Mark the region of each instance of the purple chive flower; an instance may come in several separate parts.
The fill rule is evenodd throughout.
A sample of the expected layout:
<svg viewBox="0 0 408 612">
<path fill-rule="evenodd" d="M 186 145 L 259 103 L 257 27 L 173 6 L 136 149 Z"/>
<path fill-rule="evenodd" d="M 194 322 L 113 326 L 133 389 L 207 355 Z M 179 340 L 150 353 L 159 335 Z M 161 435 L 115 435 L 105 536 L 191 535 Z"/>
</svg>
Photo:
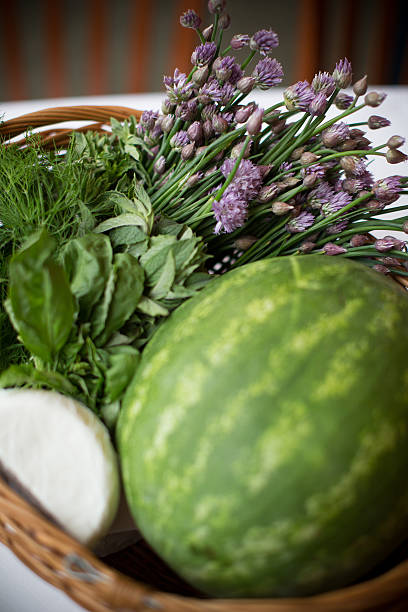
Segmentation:
<svg viewBox="0 0 408 612">
<path fill-rule="evenodd" d="M 147 130 L 151 130 L 154 126 L 155 123 L 158 118 L 158 112 L 152 111 L 153 110 L 149 110 L 143 112 L 140 119 L 140 122 Z"/>
<path fill-rule="evenodd" d="M 279 173 L 284 172 L 285 172 L 287 177 L 295 175 L 294 174 L 294 172 L 288 172 L 292 169 L 293 165 L 291 162 L 284 162 L 279 166 L 278 171 Z"/>
<path fill-rule="evenodd" d="M 248 159 L 242 159 L 233 180 L 245 200 L 249 201 L 256 197 L 262 185 L 262 171 Z M 222 165 L 220 169 L 226 179 L 235 166 L 236 160 L 229 158 L 227 158 Z"/>
<path fill-rule="evenodd" d="M 348 174 L 355 176 L 360 176 L 364 177 L 367 171 L 366 166 L 364 160 L 354 156 L 347 156 L 340 159 L 340 164 L 343 169 Z"/>
<path fill-rule="evenodd" d="M 399 194 L 401 190 L 401 176 L 391 176 L 386 178 L 378 180 L 374 183 L 372 189 L 376 197 L 379 201 L 387 204 L 391 203 L 395 201 L 399 198 Z"/>
<path fill-rule="evenodd" d="M 326 204 L 333 198 L 334 192 L 331 186 L 327 182 L 323 181 L 315 188 L 309 192 L 307 202 L 308 200 L 308 205 L 315 209 L 321 209 L 322 205 Z"/>
<path fill-rule="evenodd" d="M 235 94 L 236 90 L 234 85 L 228 82 L 225 82 L 219 91 L 219 97 L 217 101 L 218 101 L 223 105 L 227 104 L 232 98 Z"/>
<path fill-rule="evenodd" d="M 186 102 L 181 102 L 176 108 L 175 112 L 175 116 L 185 121 L 191 121 L 194 117 L 196 113 L 197 107 L 197 102 L 194 100 L 190 100 Z"/>
<path fill-rule="evenodd" d="M 283 94 L 285 103 L 288 110 L 294 110 L 298 109 L 303 110 L 307 110 L 315 95 L 308 82 L 309 81 L 300 81 L 286 88 Z"/>
<path fill-rule="evenodd" d="M 336 106 L 339 110 L 345 110 L 349 108 L 352 103 L 354 99 L 353 97 L 343 92 L 339 92 L 336 97 L 334 101 L 334 102 Z"/>
<path fill-rule="evenodd" d="M 250 38 L 248 35 L 244 34 L 238 34 L 234 35 L 230 42 L 230 45 L 233 50 L 238 50 L 249 44 Z"/>
<path fill-rule="evenodd" d="M 350 178 L 347 178 L 341 182 L 341 188 L 349 193 L 356 194 L 362 190 L 371 189 L 373 182 L 373 175 L 368 171 L 366 170 L 358 176 Z"/>
<path fill-rule="evenodd" d="M 334 92 L 335 86 L 335 82 L 333 77 L 327 72 L 318 72 L 314 77 L 312 81 L 311 85 L 315 93 L 321 93 L 328 97 Z"/>
<path fill-rule="evenodd" d="M 201 23 L 201 19 L 197 13 L 193 9 L 189 9 L 181 15 L 179 20 L 181 25 L 186 28 L 197 29 L 199 28 Z"/>
<path fill-rule="evenodd" d="M 321 137 L 324 145 L 330 148 L 334 147 L 343 142 L 349 137 L 350 130 L 348 125 L 343 122 L 339 122 L 332 125 L 328 128 L 322 131 Z"/>
<path fill-rule="evenodd" d="M 201 66 L 209 64 L 213 59 L 217 51 L 217 47 L 215 43 L 211 42 L 207 42 L 196 47 L 192 54 L 191 59 L 191 63 L 197 66 Z"/>
<path fill-rule="evenodd" d="M 333 78 L 337 87 L 341 89 L 347 88 L 351 85 L 352 81 L 352 68 L 351 64 L 347 58 L 344 58 L 337 63 L 333 72 Z"/>
<path fill-rule="evenodd" d="M 301 169 L 301 175 L 303 178 L 307 176 L 308 175 L 314 174 L 316 177 L 316 179 L 320 179 L 324 176 L 326 169 L 323 165 L 319 164 L 311 164 Z"/>
<path fill-rule="evenodd" d="M 263 29 L 255 33 L 250 40 L 249 45 L 252 50 L 259 50 L 262 56 L 268 55 L 273 49 L 279 45 L 279 40 L 278 36 L 275 32 L 271 30 L 267 30 Z"/>
<path fill-rule="evenodd" d="M 377 129 L 390 126 L 391 122 L 386 118 L 380 116 L 372 115 L 371 115 L 368 120 L 368 127 L 371 129 Z"/>
<path fill-rule="evenodd" d="M 293 233 L 299 233 L 304 231 L 313 225 L 315 219 L 314 215 L 308 212 L 304 211 L 299 214 L 299 215 L 288 222 L 285 227 L 288 232 Z"/>
<path fill-rule="evenodd" d="M 272 59 L 268 57 L 265 57 L 258 62 L 252 74 L 252 75 L 256 80 L 256 86 L 262 89 L 267 89 L 281 83 L 283 76 L 283 70 L 281 64 L 276 59 Z"/>
<path fill-rule="evenodd" d="M 326 95 L 322 92 L 318 92 L 314 97 L 312 101 L 309 106 L 309 111 L 312 116 L 320 116 L 324 114 L 326 109 L 327 103 Z"/>
<path fill-rule="evenodd" d="M 218 79 L 222 81 L 228 81 L 234 83 L 236 83 L 243 74 L 241 69 L 236 62 L 234 57 L 230 56 L 226 56 L 222 58 L 221 57 L 217 58 L 214 63 L 213 68 Z"/>
<path fill-rule="evenodd" d="M 331 256 L 334 256 L 343 254 L 347 252 L 347 249 L 341 246 L 331 242 L 324 244 L 323 250 L 324 254 Z"/>
<path fill-rule="evenodd" d="M 170 145 L 173 149 L 177 150 L 181 150 L 181 148 L 190 143 L 190 141 L 186 131 L 182 130 L 180 130 L 174 134 L 170 141 Z"/>
<path fill-rule="evenodd" d="M 339 192 L 332 195 L 329 201 L 325 203 L 321 206 L 321 211 L 324 216 L 329 216 L 327 215 L 333 214 L 339 211 L 347 205 L 352 201 L 352 197 L 347 193 L 343 192 Z"/>
<path fill-rule="evenodd" d="M 163 80 L 167 90 L 167 94 L 168 98 L 170 104 L 176 104 L 180 102 L 185 101 L 189 99 L 193 93 L 193 88 L 194 84 L 191 82 L 187 82 L 187 77 L 185 73 L 181 73 L 177 68 L 174 73 L 174 77 L 165 76 Z"/>
<path fill-rule="evenodd" d="M 345 230 L 348 226 L 349 225 L 349 221 L 348 220 L 344 220 L 337 223 L 333 224 L 326 228 L 326 233 L 330 235 L 338 234 Z"/>
<path fill-rule="evenodd" d="M 247 218 L 248 204 L 247 200 L 244 199 L 241 192 L 233 182 L 229 186 L 224 193 L 220 201 L 214 201 L 212 206 L 215 217 L 217 221 L 214 231 L 217 234 L 223 231 L 227 233 L 231 233 L 236 229 L 243 226 Z"/>
<path fill-rule="evenodd" d="M 404 244 L 403 242 L 392 236 L 385 236 L 385 237 L 378 239 L 374 242 L 374 246 L 377 251 L 382 252 L 387 252 L 391 250 L 401 250 L 401 248 Z"/>
<path fill-rule="evenodd" d="M 220 101 L 222 97 L 222 89 L 218 82 L 216 78 L 210 77 L 208 81 L 199 89 L 198 96 L 199 101 L 205 104 L 216 101 Z"/>
</svg>

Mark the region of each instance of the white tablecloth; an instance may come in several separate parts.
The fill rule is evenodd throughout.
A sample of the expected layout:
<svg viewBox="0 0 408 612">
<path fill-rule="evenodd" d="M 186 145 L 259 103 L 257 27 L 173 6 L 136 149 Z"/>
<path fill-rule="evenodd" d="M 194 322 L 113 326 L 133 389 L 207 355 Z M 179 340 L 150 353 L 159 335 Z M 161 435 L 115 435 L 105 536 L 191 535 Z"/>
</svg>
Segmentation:
<svg viewBox="0 0 408 612">
<path fill-rule="evenodd" d="M 82 609 L 60 591 L 44 582 L 28 569 L 5 547 L 0 544 L 0 612 L 78 612 Z M 4 120 L 37 110 L 58 106 L 93 104 L 126 106 L 142 110 L 159 109 L 163 95 L 152 93 L 151 94 L 99 96 L 0 103 L 0 117 Z M 385 102 L 378 108 L 366 108 L 355 114 L 355 121 L 363 121 L 373 114 L 387 117 L 392 123 L 390 127 L 378 130 L 370 130 L 369 137 L 377 145 L 386 141 L 390 135 L 397 134 L 408 138 L 408 87 L 401 86 L 369 88 L 378 91 L 384 91 L 388 94 Z M 408 173 L 408 164 L 390 165 L 382 157 L 375 157 L 370 169 L 376 178 L 382 178 L 391 175 Z M 253 99 L 266 108 L 281 100 L 282 90 L 277 88 L 269 92 L 261 92 L 254 94 Z"/>
</svg>

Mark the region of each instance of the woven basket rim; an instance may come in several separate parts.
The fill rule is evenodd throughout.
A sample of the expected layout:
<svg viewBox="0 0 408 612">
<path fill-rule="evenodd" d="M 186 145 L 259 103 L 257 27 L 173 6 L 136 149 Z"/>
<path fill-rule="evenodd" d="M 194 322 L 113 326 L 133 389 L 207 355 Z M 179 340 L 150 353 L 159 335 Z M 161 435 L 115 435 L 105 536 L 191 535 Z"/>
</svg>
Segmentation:
<svg viewBox="0 0 408 612">
<path fill-rule="evenodd" d="M 0 476 L 0 541 L 16 554 L 25 565 L 46 581 L 62 590 L 73 600 L 85 608 L 94 612 L 123 611 L 146 611 L 154 609 L 172 612 L 333 612 L 403 611 L 408 608 L 408 559 L 375 578 L 349 587 L 310 597 L 269 599 L 202 599 L 164 592 L 133 579 L 110 567 L 98 558 L 88 549 L 52 523 L 13 490 Z M 0 124 L 0 135 L 6 143 L 30 129 L 48 126 L 67 121 L 85 120 L 95 122 L 80 128 L 49 129 L 40 133 L 45 144 L 63 147 L 73 131 L 85 131 L 89 129 L 105 132 L 103 125 L 113 117 L 121 121 L 132 116 L 140 118 L 142 111 L 126 107 L 110 106 L 86 106 L 82 105 L 50 108 L 23 115 Z M 408 288 L 408 278 L 394 276 L 395 280 Z M 27 143 L 25 136 L 15 144 L 22 145 Z M 78 565 L 80 570 L 71 568 Z"/>
</svg>

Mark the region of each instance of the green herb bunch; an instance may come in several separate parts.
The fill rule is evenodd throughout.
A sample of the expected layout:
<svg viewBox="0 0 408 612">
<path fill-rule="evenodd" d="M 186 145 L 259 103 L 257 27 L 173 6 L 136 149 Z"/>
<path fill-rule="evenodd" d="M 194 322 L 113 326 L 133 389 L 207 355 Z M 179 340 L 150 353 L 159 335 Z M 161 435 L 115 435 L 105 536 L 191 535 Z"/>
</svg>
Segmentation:
<svg viewBox="0 0 408 612">
<path fill-rule="evenodd" d="M 45 229 L 34 234 L 10 260 L 8 297 L 4 305 L 20 340 L 31 358 L 19 364 L 13 364 L 0 375 L 0 386 L 45 386 L 76 397 L 104 417 L 109 424 L 114 422 L 118 412 L 121 398 L 134 371 L 142 348 L 163 320 L 185 299 L 200 289 L 210 278 L 208 274 L 199 270 L 205 260 L 202 239 L 194 236 L 190 228 L 162 218 L 155 219 L 146 192 L 134 182 L 132 200 L 116 191 L 105 193 L 104 199 L 123 212 L 94 226 L 91 231 L 82 236 L 68 239 L 61 249 Z"/>
</svg>

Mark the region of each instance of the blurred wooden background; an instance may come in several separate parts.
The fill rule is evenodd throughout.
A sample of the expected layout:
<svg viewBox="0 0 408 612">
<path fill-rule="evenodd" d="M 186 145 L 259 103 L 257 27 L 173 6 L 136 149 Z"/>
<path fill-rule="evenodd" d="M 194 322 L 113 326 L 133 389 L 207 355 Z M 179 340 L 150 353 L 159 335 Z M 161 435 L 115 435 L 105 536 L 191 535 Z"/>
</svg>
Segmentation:
<svg viewBox="0 0 408 612">
<path fill-rule="evenodd" d="M 0 101 L 51 97 L 151 91 L 162 91 L 162 74 L 171 74 L 176 66 L 185 71 L 189 71 L 191 51 L 198 41 L 195 32 L 181 27 L 178 20 L 181 13 L 192 7 L 202 16 L 204 24 L 210 23 L 205 0 L 0 0 L 1 22 L 0 51 Z M 274 55 L 283 65 L 285 71 L 284 86 L 300 79 L 311 79 L 317 70 L 332 70 L 337 60 L 345 56 L 351 60 L 356 80 L 367 73 L 371 84 L 408 84 L 408 0 L 228 0 L 227 11 L 232 15 L 231 26 L 223 35 L 226 44 L 234 33 L 252 33 L 259 29 L 272 27 L 280 36 L 280 44 Z M 245 52 L 241 51 L 238 57 L 245 59 Z"/>
</svg>

